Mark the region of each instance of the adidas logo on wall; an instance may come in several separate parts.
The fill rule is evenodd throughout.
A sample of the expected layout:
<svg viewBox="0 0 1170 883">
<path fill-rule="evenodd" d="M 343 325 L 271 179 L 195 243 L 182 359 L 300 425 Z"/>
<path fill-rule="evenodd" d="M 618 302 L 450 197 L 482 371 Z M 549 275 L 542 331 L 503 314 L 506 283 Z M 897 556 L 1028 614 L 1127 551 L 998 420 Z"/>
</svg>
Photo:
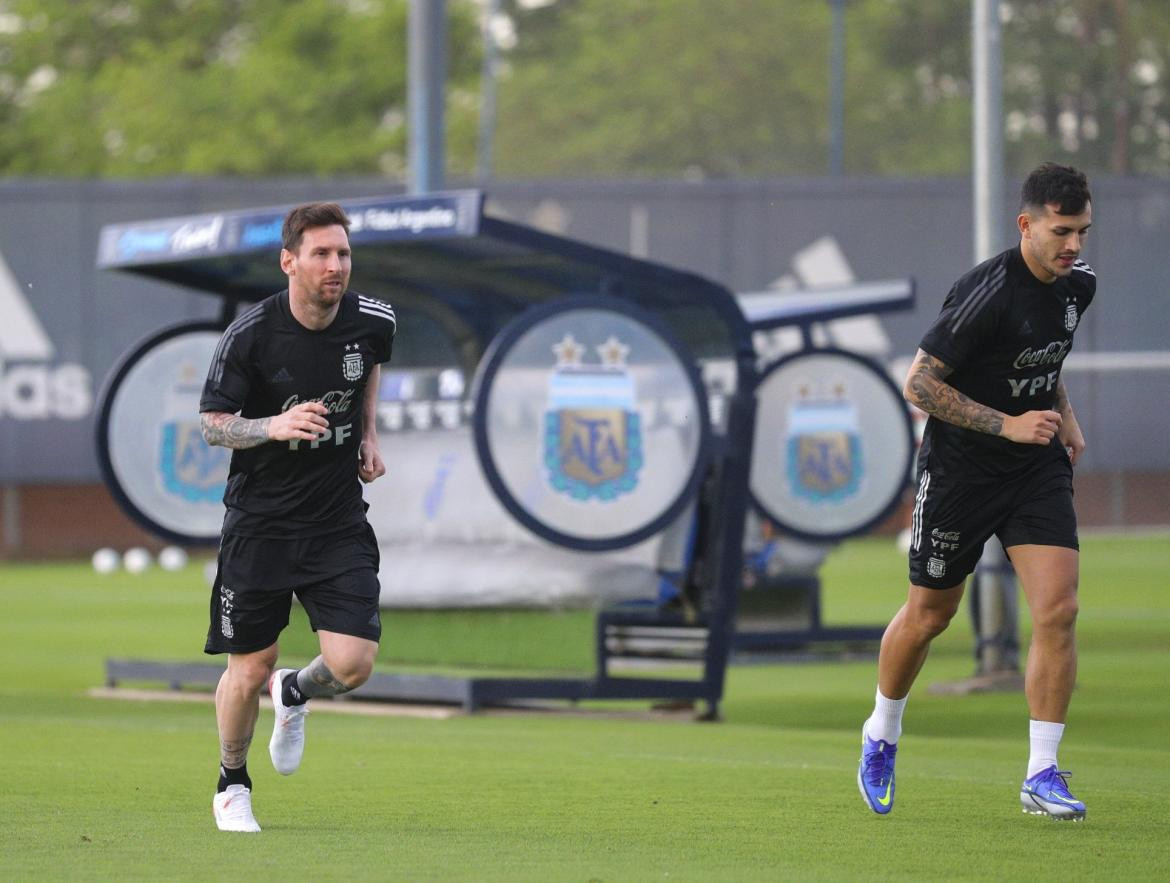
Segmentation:
<svg viewBox="0 0 1170 883">
<path fill-rule="evenodd" d="M 91 375 L 85 366 L 75 363 L 52 364 L 55 348 L 33 310 L 28 298 L 17 282 L 4 258 L 0 254 L 0 418 L 30 420 L 54 418 L 72 420 L 82 419 L 91 413 L 93 402 Z"/>
</svg>

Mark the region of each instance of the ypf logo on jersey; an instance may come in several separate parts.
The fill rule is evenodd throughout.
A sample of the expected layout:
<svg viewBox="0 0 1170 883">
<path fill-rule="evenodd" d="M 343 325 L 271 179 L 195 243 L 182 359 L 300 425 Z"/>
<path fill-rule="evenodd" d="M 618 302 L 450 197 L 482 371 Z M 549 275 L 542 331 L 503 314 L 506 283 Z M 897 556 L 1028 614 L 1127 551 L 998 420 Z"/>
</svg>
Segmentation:
<svg viewBox="0 0 1170 883">
<path fill-rule="evenodd" d="M 808 389 L 802 389 L 800 397 L 790 405 L 787 418 L 787 447 L 788 479 L 793 495 L 816 502 L 840 502 L 854 496 L 860 488 L 863 471 L 863 460 L 857 408 L 846 398 L 844 387 L 838 383 L 828 397 L 814 397 Z"/>
<path fill-rule="evenodd" d="M 74 363 L 50 364 L 55 354 L 55 348 L 32 309 L 28 299 L 17 283 L 2 255 L 0 255 L 0 417 L 10 417 L 17 420 L 31 420 L 53 418 L 76 420 L 88 416 L 92 407 L 92 386 L 90 374 L 84 366 Z"/>
<path fill-rule="evenodd" d="M 342 371 L 345 380 L 352 382 L 360 380 L 364 372 L 363 358 L 358 343 L 345 345 L 345 352 L 343 356 Z"/>
<path fill-rule="evenodd" d="M 602 365 L 584 365 L 581 359 L 586 348 L 568 334 L 552 348 L 557 357 L 557 365 L 549 380 L 548 406 L 545 412 L 544 458 L 551 486 L 558 492 L 579 501 L 594 499 L 610 501 L 635 489 L 643 460 L 640 418 L 637 412 L 634 382 L 625 365 L 629 347 L 612 337 L 596 348 L 602 359 Z"/>
</svg>

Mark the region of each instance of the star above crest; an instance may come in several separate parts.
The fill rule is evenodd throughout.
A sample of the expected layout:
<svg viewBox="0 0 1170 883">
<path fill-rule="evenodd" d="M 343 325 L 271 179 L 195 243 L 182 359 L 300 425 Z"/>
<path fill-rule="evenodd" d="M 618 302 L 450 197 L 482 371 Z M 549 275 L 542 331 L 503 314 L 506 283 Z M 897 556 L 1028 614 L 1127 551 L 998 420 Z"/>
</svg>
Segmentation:
<svg viewBox="0 0 1170 883">
<path fill-rule="evenodd" d="M 624 368 L 630 347 L 617 340 L 615 336 L 611 335 L 604 343 L 595 348 L 601 357 L 603 366 L 609 368 Z"/>
<path fill-rule="evenodd" d="M 566 333 L 560 342 L 550 347 L 557 358 L 557 368 L 580 367 L 585 348 L 575 340 L 571 333 Z"/>
</svg>

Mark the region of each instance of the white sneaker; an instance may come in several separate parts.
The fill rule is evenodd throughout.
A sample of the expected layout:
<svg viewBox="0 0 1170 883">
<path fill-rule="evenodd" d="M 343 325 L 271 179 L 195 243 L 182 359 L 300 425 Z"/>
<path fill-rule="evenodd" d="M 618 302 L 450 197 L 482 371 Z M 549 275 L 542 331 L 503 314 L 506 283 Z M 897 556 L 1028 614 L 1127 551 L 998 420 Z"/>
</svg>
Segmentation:
<svg viewBox="0 0 1170 883">
<path fill-rule="evenodd" d="M 282 700 L 282 680 L 293 669 L 281 669 L 273 672 L 269 680 L 268 688 L 275 712 L 275 719 L 273 732 L 269 745 L 271 759 L 275 769 L 282 775 L 290 775 L 298 769 L 303 755 L 304 745 L 304 719 L 308 712 L 307 703 L 301 705 L 285 706 Z"/>
<path fill-rule="evenodd" d="M 213 801 L 213 814 L 219 830 L 233 832 L 261 832 L 260 827 L 253 816 L 250 791 L 246 786 L 239 784 L 228 785 L 227 790 L 215 794 Z"/>
</svg>

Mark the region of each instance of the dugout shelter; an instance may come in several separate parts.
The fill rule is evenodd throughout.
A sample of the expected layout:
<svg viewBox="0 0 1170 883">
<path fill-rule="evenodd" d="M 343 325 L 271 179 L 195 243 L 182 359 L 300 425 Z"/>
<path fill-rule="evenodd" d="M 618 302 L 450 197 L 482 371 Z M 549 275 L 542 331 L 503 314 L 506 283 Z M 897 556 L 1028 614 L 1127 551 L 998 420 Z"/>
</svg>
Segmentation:
<svg viewBox="0 0 1170 883">
<path fill-rule="evenodd" d="M 469 709 L 520 700 L 633 698 L 706 702 L 708 716 L 716 715 L 733 638 L 747 508 L 776 506 L 749 486 L 761 373 L 752 333 L 791 324 L 806 330 L 813 322 L 909 306 L 913 289 L 861 291 L 745 307 L 730 290 L 701 276 L 600 248 L 487 214 L 481 191 L 340 201 L 352 220 L 353 289 L 393 304 L 399 324 L 394 356 L 380 388 L 379 431 L 467 426 L 487 487 L 522 529 L 583 556 L 631 547 L 673 531 L 686 537 L 675 578 L 682 603 L 600 607 L 596 623 L 596 672 L 585 678 L 448 678 L 376 674 L 358 693 L 368 698 L 456 702 Z M 287 206 L 108 225 L 99 242 L 98 267 L 148 276 L 219 298 L 219 321 L 164 329 L 130 353 L 109 377 L 99 408 L 98 457 L 113 493 L 133 517 L 164 537 L 185 542 L 213 542 L 218 531 L 214 476 L 224 452 L 199 450 L 195 392 L 203 379 L 200 359 L 241 306 L 287 286 L 275 257 Z M 160 679 L 173 683 L 214 683 L 219 669 L 194 665 L 110 659 L 106 680 Z M 613 662 L 623 656 L 676 654 L 700 663 L 695 679 L 617 674 Z M 852 408 L 824 402 L 781 402 L 778 414 L 829 415 L 847 438 L 864 433 Z M 613 455 L 597 480 L 582 471 L 582 450 L 604 435 Z M 857 524 L 833 525 L 827 535 L 838 536 L 868 528 L 893 505 L 883 500 Z M 440 555 L 425 527 L 415 538 L 423 556 Z M 383 443 L 392 474 L 379 491 L 394 496 L 394 448 Z M 898 447 L 894 482 L 900 488 L 909 472 Z M 433 482 L 418 494 L 422 509 L 433 505 Z M 159 401 L 146 403 L 150 386 L 167 387 Z M 157 476 L 143 483 L 143 465 L 155 461 Z M 849 463 L 849 442 L 834 462 Z M 446 482 L 458 502 L 460 482 Z M 453 455 L 436 459 L 450 471 Z M 153 419 L 156 432 L 140 431 Z"/>
</svg>

